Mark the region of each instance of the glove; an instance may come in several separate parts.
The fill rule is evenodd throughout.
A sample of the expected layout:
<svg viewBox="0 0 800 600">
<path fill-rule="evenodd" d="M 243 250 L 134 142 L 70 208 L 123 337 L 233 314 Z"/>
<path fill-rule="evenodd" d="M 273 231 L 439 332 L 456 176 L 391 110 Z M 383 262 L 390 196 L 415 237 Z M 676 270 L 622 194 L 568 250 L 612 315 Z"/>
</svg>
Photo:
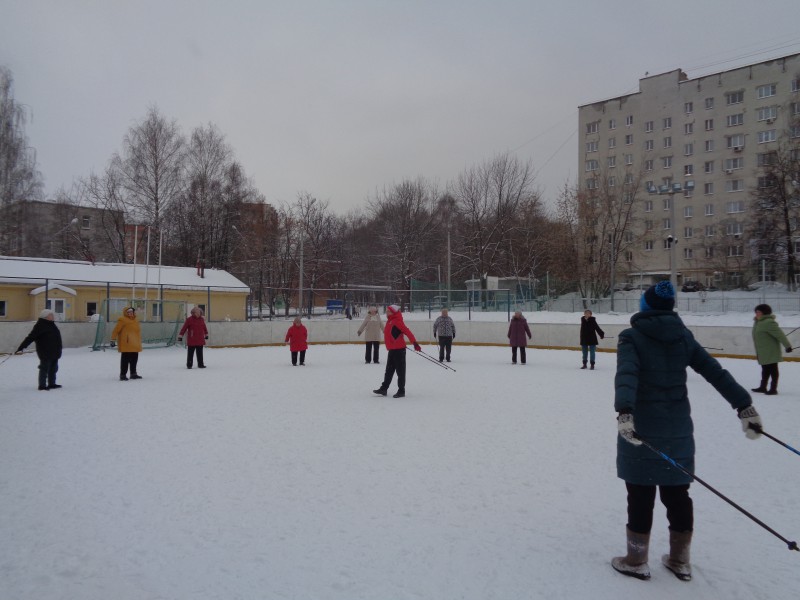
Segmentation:
<svg viewBox="0 0 800 600">
<path fill-rule="evenodd" d="M 113 340 L 111 340 L 110 343 L 110 347 L 112 347 L 112 348 L 116 346 L 116 342 Z"/>
<path fill-rule="evenodd" d="M 415 351 L 420 352 L 422 350 L 421 346 L 417 343 L 415 343 L 414 346 Z"/>
<path fill-rule="evenodd" d="M 618 431 L 620 436 L 625 440 L 633 445 L 638 446 L 643 443 L 635 436 L 637 435 L 634 426 L 633 414 L 627 413 L 620 413 L 617 418 L 618 422 Z"/>
<path fill-rule="evenodd" d="M 738 415 L 742 424 L 742 428 L 748 439 L 756 439 L 760 437 L 762 428 L 761 418 L 754 407 L 751 405 L 738 410 Z"/>
<path fill-rule="evenodd" d="M 793 349 L 791 346 L 786 349 L 787 354 L 788 353 L 790 353 L 794 350 Z"/>
<path fill-rule="evenodd" d="M 600 334 L 600 339 L 604 339 L 604 334 Z"/>
<path fill-rule="evenodd" d="M 177 339 L 178 342 L 182 342 L 183 340 L 181 336 L 180 335 Z"/>
<path fill-rule="evenodd" d="M 204 339 L 207 340 L 208 340 L 208 335 L 206 335 Z"/>
<path fill-rule="evenodd" d="M 362 332 L 360 330 L 359 332 L 358 330 L 357 334 L 360 338 Z"/>
<path fill-rule="evenodd" d="M 23 354 L 23 350 L 19 349 L 14 353 L 17 355 L 21 355 Z"/>
</svg>

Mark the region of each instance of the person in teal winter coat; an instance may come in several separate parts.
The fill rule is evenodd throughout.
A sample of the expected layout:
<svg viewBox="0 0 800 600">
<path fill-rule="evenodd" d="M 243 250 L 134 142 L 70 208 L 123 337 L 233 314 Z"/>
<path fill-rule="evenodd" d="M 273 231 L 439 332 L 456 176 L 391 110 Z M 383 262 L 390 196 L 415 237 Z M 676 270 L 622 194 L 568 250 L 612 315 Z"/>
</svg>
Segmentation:
<svg viewBox="0 0 800 600">
<path fill-rule="evenodd" d="M 782 344 L 788 354 L 793 351 L 792 347 L 787 337 L 779 327 L 770 306 L 766 304 L 761 304 L 755 307 L 755 314 L 752 335 L 755 347 L 757 359 L 762 369 L 760 386 L 751 390 L 768 395 L 776 395 L 779 375 L 778 363 L 782 361 L 781 346 Z M 771 380 L 770 386 L 768 389 L 766 384 Z"/>
<path fill-rule="evenodd" d="M 663 281 L 645 291 L 640 302 L 641 311 L 631 317 L 631 327 L 619 334 L 615 383 L 615 408 L 618 413 L 617 474 L 627 485 L 627 555 L 612 559 L 612 567 L 621 573 L 642 579 L 649 579 L 648 550 L 657 487 L 667 511 L 670 535 L 670 552 L 662 557 L 663 564 L 682 580 L 691 580 L 689 550 L 693 529 L 693 504 L 688 492 L 692 478 L 642 444 L 643 439 L 691 472 L 694 468 L 695 447 L 690 407 L 686 384 L 689 366 L 711 384 L 739 414 L 741 425 L 748 438 L 754 439 L 760 436 L 761 421 L 751 402 L 750 394 L 699 344 L 674 311 L 674 289 L 669 281 Z"/>
</svg>

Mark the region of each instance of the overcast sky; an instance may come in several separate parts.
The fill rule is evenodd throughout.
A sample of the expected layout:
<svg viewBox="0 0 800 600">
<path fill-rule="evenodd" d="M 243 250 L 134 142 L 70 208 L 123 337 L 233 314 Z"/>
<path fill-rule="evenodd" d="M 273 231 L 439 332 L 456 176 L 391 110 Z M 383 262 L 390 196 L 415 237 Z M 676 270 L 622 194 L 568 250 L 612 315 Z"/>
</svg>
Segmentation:
<svg viewBox="0 0 800 600">
<path fill-rule="evenodd" d="M 301 190 L 328 202 L 339 215 L 366 202 L 377 190 L 407 178 L 425 177 L 443 187 L 462 171 L 507 150 L 532 163 L 543 196 L 552 200 L 564 182 L 576 179 L 578 155 L 577 106 L 637 90 L 639 78 L 680 67 L 693 77 L 800 51 L 797 0 L 744 1 L 740 0 L 628 0 L 539 2 L 532 0 L 339 0 L 243 1 L 1 0 L 0 5 L 0 63 L 12 69 L 16 100 L 28 106 L 33 118 L 26 130 L 31 146 L 36 149 L 48 196 L 82 176 L 102 171 L 130 126 L 143 118 L 152 104 L 189 134 L 195 126 L 216 123 L 254 183 L 271 203 L 292 202 Z"/>
</svg>

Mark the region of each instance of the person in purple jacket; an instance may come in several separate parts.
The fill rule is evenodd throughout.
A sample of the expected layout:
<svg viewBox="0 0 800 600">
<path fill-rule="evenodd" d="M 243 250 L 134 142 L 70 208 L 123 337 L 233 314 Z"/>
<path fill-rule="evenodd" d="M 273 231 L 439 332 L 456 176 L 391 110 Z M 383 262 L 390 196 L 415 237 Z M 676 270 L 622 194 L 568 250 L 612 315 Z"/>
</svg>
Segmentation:
<svg viewBox="0 0 800 600">
<path fill-rule="evenodd" d="M 517 364 L 517 351 L 519 348 L 520 360 L 521 364 L 526 364 L 526 350 L 527 340 L 532 338 L 531 332 L 527 322 L 520 311 L 516 311 L 511 319 L 508 332 L 508 336 L 512 352 L 512 364 Z"/>
</svg>

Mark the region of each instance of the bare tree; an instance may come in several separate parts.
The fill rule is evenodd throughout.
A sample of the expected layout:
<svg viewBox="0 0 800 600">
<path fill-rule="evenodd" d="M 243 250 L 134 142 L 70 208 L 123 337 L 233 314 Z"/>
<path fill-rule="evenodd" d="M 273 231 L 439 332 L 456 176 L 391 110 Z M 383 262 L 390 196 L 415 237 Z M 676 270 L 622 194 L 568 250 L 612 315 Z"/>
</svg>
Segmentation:
<svg viewBox="0 0 800 600">
<path fill-rule="evenodd" d="M 110 259 L 116 262 L 125 263 L 131 258 L 127 253 L 125 218 L 127 208 L 124 199 L 125 191 L 120 181 L 120 172 L 110 163 L 102 175 L 92 174 L 81 182 L 83 189 L 83 195 L 87 204 L 100 210 L 100 223 L 99 228 L 108 245 L 112 252 Z"/>
</svg>

